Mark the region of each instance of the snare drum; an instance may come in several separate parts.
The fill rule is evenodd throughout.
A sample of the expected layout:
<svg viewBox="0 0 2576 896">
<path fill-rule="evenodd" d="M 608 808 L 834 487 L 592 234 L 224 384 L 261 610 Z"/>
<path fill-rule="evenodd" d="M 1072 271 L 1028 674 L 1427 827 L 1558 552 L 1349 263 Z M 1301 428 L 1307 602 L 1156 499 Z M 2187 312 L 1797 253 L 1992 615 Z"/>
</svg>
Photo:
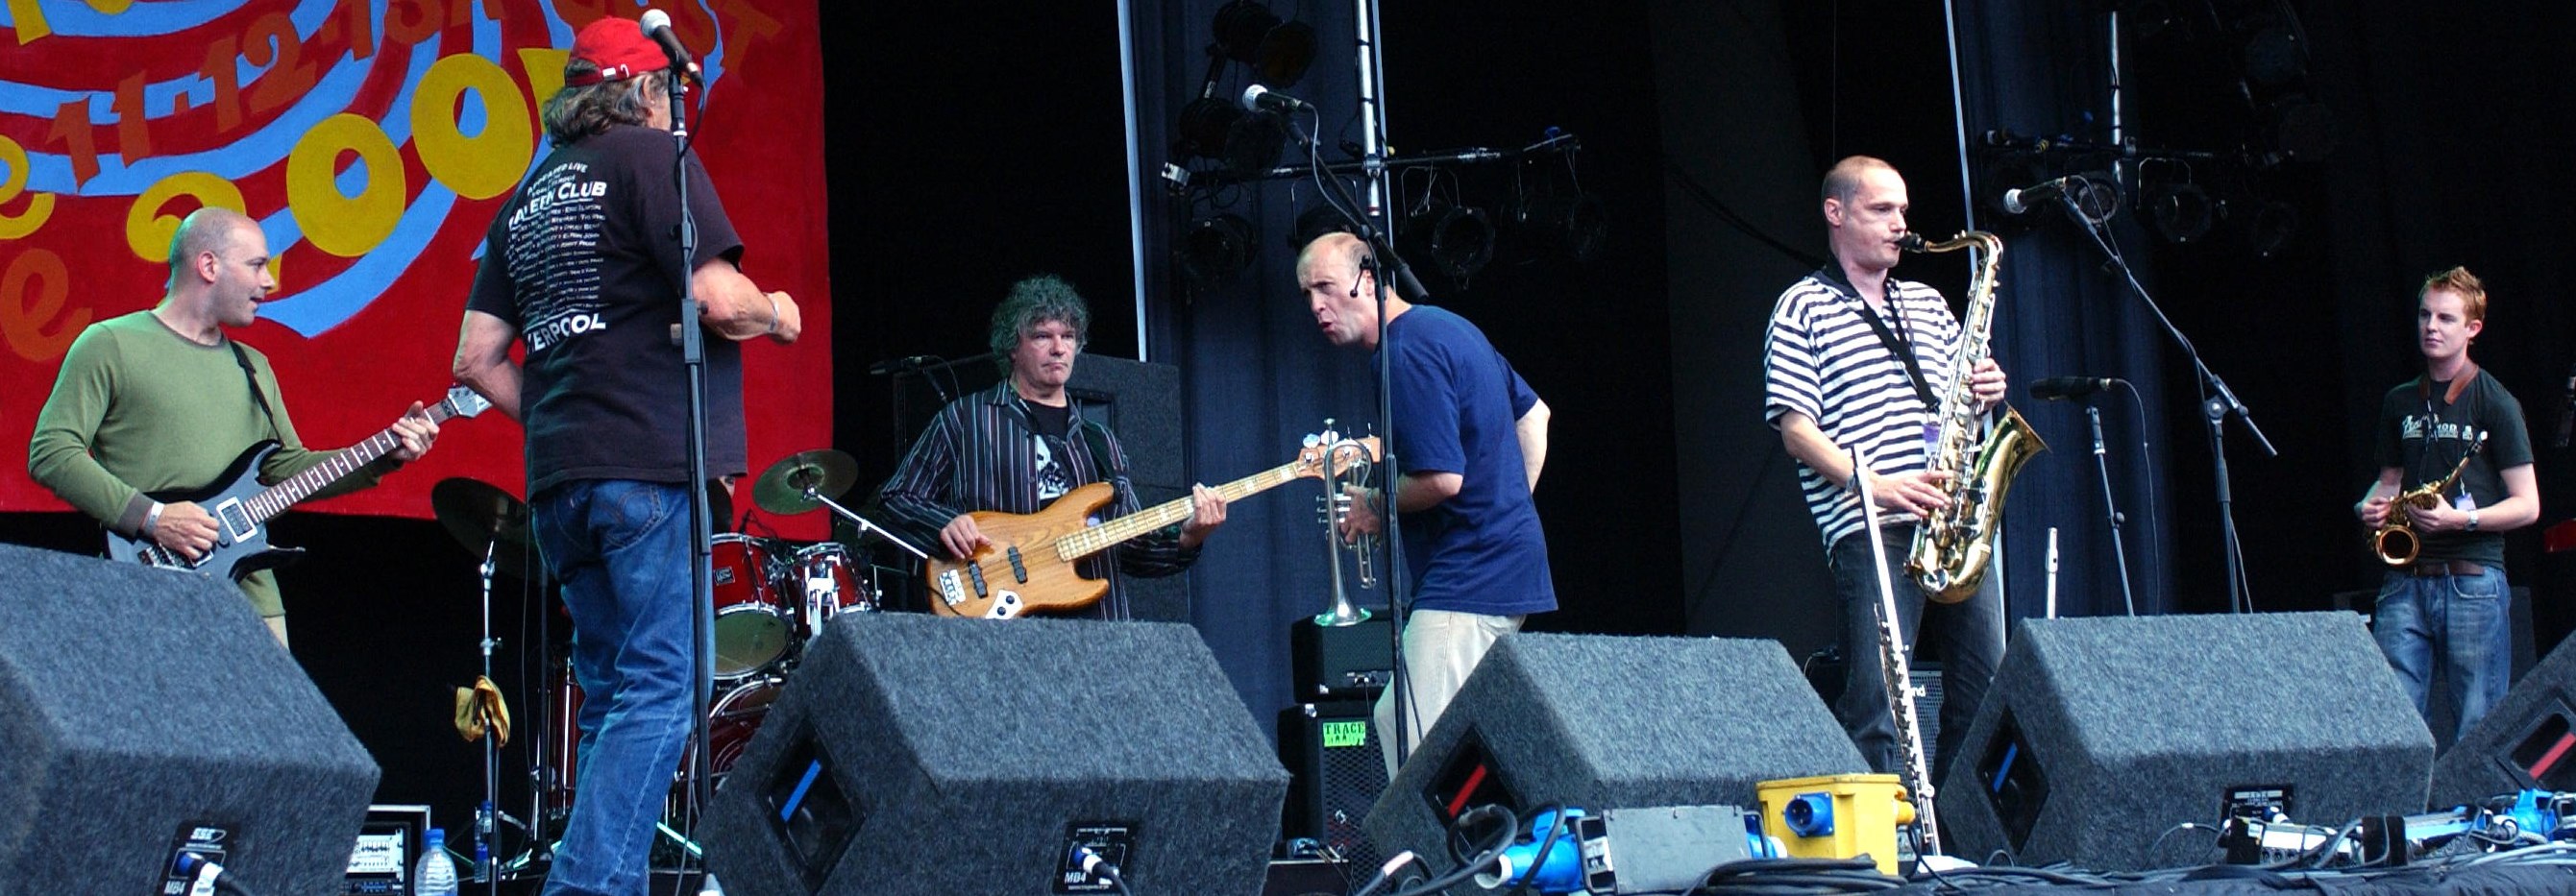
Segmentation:
<svg viewBox="0 0 2576 896">
<path fill-rule="evenodd" d="M 806 638 L 820 634 L 821 625 L 839 612 L 869 612 L 877 609 L 877 599 L 868 581 L 843 545 L 827 542 L 806 547 L 795 553 L 793 587 L 801 588 L 803 617 L 807 622 Z"/>
<path fill-rule="evenodd" d="M 716 680 L 731 682 L 769 670 L 783 660 L 795 638 L 795 620 L 777 585 L 778 563 L 766 541 L 738 534 L 716 534 L 712 544 L 715 654 L 713 676 Z"/>
</svg>

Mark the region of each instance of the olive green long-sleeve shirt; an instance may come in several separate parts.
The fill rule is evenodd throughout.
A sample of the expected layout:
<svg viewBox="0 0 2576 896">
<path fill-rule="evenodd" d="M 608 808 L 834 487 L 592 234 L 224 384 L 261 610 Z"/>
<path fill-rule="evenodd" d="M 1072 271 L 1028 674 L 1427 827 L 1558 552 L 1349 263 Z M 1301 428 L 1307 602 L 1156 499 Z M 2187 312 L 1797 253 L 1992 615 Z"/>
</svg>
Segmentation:
<svg viewBox="0 0 2576 896">
<path fill-rule="evenodd" d="M 54 388 L 38 418 L 28 452 L 31 477 L 83 513 L 121 534 L 136 535 L 153 500 L 147 493 L 208 488 L 252 445 L 272 438 L 283 445 L 258 471 L 262 482 L 273 483 L 324 461 L 330 454 L 306 449 L 295 431 L 271 367 L 262 352 L 242 346 L 275 420 L 252 394 L 230 342 L 208 347 L 177 334 L 146 310 L 89 325 L 69 349 Z M 262 570 L 241 582 L 245 593 L 263 616 L 283 615 L 272 574 Z M 339 481 L 318 496 L 350 492 L 374 485 L 394 464 L 386 458 Z"/>
</svg>

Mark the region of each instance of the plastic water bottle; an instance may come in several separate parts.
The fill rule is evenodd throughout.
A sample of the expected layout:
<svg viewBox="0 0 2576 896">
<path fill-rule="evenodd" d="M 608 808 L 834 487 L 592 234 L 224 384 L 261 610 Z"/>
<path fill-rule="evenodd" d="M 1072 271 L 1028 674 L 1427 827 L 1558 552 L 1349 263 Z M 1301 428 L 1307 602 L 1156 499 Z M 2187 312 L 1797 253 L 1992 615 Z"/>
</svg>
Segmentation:
<svg viewBox="0 0 2576 896">
<path fill-rule="evenodd" d="M 424 848 L 416 868 L 414 896 L 457 896 L 458 882 L 452 860 L 445 850 L 444 834 L 441 829 L 431 828 L 426 833 Z"/>
</svg>

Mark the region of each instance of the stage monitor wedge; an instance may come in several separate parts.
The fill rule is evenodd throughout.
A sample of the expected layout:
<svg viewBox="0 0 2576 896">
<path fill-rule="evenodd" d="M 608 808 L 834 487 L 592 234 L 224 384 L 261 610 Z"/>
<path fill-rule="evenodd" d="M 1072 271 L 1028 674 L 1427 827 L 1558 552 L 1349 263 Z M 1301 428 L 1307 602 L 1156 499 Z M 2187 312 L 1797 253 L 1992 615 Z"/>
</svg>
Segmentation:
<svg viewBox="0 0 2576 896">
<path fill-rule="evenodd" d="M 0 544 L 0 576 L 13 584 L 0 597 L 0 782 L 0 896 L 85 892 L 132 894 L 162 893 L 179 846 L 192 842 L 253 893 L 336 893 L 381 771 L 332 707 L 231 584 L 208 576 Z"/>
<path fill-rule="evenodd" d="M 2518 681 L 2463 737 L 2440 757 L 2434 768 L 2430 808 L 2441 809 L 2532 789 L 2559 791 L 2576 790 L 2576 639 L 2565 640 Z"/>
<path fill-rule="evenodd" d="M 1778 642 L 1769 640 L 1523 633 L 1503 639 L 1490 651 L 1370 811 L 1363 824 L 1384 856 L 1409 848 L 1442 872 L 1453 866 L 1444 839 L 1451 817 L 1478 804 L 1501 803 L 1524 815 L 1551 801 L 1595 811 L 1677 805 L 1757 805 L 1755 784 L 1765 780 L 1866 772 L 1864 760 Z"/>
<path fill-rule="evenodd" d="M 1111 892 L 1073 868 L 1076 846 L 1088 846 L 1119 865 L 1133 893 L 1258 893 L 1290 777 L 1195 629 L 1177 624 L 1016 619 L 1006 621 L 865 613 L 839 615 L 826 626 L 719 790 L 704 829 L 710 866 L 729 892 L 750 894 L 1003 895 Z"/>
<path fill-rule="evenodd" d="M 2295 822 L 2334 827 L 2364 815 L 2421 812 L 2432 762 L 2433 739 L 2359 617 L 2343 612 L 2023 619 L 1955 761 L 1937 790 L 1936 807 L 1949 853 L 1981 863 L 2000 860 L 2031 867 L 2060 861 L 2098 870 L 2132 870 L 2198 862 L 2208 840 L 2164 835 L 2180 823 L 2219 824 L 2236 805 L 2271 804 Z"/>
</svg>

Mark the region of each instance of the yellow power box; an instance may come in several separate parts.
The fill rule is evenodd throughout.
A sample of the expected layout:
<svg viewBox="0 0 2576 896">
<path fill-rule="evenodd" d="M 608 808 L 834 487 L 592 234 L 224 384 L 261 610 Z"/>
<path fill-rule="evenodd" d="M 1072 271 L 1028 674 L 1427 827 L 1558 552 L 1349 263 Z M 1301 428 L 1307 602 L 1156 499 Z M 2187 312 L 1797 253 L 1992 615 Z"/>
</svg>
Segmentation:
<svg viewBox="0 0 2576 896">
<path fill-rule="evenodd" d="M 1898 875 L 1898 828 L 1916 821 L 1915 810 L 1897 774 L 1850 774 L 1766 781 L 1756 784 L 1764 833 L 1778 840 L 1789 857 L 1843 859 L 1870 856 L 1884 874 Z"/>
</svg>

